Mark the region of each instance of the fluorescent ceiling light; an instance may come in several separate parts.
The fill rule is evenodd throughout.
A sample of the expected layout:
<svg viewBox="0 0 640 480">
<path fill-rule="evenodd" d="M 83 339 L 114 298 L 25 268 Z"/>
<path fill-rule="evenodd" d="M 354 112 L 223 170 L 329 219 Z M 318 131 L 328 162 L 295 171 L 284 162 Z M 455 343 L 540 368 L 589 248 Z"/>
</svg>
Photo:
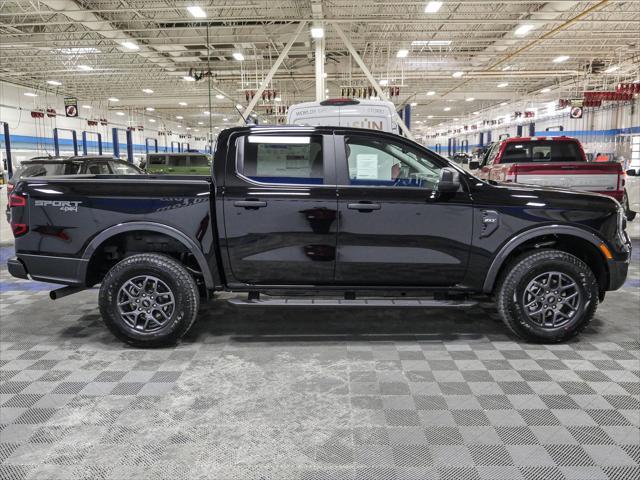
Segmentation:
<svg viewBox="0 0 640 480">
<path fill-rule="evenodd" d="M 115 97 L 110 97 L 109 96 L 108 101 L 113 102 L 119 102 L 119 99 Z"/>
<path fill-rule="evenodd" d="M 153 89 L 145 88 L 141 90 L 143 91 L 141 92 L 145 93 L 150 94 L 154 93 Z"/>
<path fill-rule="evenodd" d="M 191 127 L 186 127 L 186 130 L 191 130 Z"/>
<path fill-rule="evenodd" d="M 149 118 L 149 122 L 154 123 L 156 122 L 156 120 L 151 118 L 150 120 Z"/>
<path fill-rule="evenodd" d="M 182 125 L 177 125 L 177 128 L 182 128 Z"/>
<path fill-rule="evenodd" d="M 76 67 L 80 70 L 85 71 L 89 71 L 93 70 L 93 67 L 86 65 L 79 65 Z"/>
<path fill-rule="evenodd" d="M 388 80 L 386 79 L 381 79 L 379 82 L 380 86 L 384 86 L 388 85 Z"/>
<path fill-rule="evenodd" d="M 511 69 L 513 67 L 509 65 L 508 65 L 504 67 L 503 66 L 502 71 L 507 71 Z"/>
<path fill-rule="evenodd" d="M 228 118 L 224 117 L 226 118 L 223 118 L 223 121 L 226 121 L 224 122 L 228 121 Z"/>
<path fill-rule="evenodd" d="M 396 55 L 397 58 L 406 58 L 408 55 L 409 51 L 406 49 L 399 49 Z"/>
<path fill-rule="evenodd" d="M 25 92 L 24 95 L 30 97 L 37 97 L 38 95 L 36 93 L 30 92 Z"/>
<path fill-rule="evenodd" d="M 448 112 L 449 111 L 451 110 L 451 107 L 444 107 L 444 108 L 443 110 Z"/>
<path fill-rule="evenodd" d="M 183 80 L 186 81 L 195 81 L 195 78 L 191 76 L 190 76 L 186 75 L 188 76 L 183 76 Z"/>
<path fill-rule="evenodd" d="M 319 39 L 324 37 L 324 28 L 322 27 L 311 27 L 310 31 L 312 38 Z"/>
<path fill-rule="evenodd" d="M 543 93 L 547 93 L 550 92 L 550 88 L 544 88 L 539 92 Z"/>
<path fill-rule="evenodd" d="M 223 99 L 225 98 L 224 95 L 220 94 L 216 94 L 216 98 L 219 99 Z"/>
<path fill-rule="evenodd" d="M 146 109 L 144 110 L 149 111 L 155 111 L 155 108 L 153 107 L 146 107 Z"/>
<path fill-rule="evenodd" d="M 181 106 L 187 106 L 188 104 L 186 102 L 182 101 L 177 103 Z"/>
<path fill-rule="evenodd" d="M 561 55 L 553 59 L 553 62 L 556 63 L 560 63 L 564 62 L 570 58 L 570 57 L 565 55 Z"/>
<path fill-rule="evenodd" d="M 499 83 L 497 86 L 497 88 L 503 88 L 508 86 L 510 84 L 507 82 L 502 82 L 504 83 Z"/>
<path fill-rule="evenodd" d="M 206 18 L 207 16 L 206 12 L 199 6 L 191 6 L 187 7 L 188 12 L 195 18 Z"/>
<path fill-rule="evenodd" d="M 411 101 L 410 106 L 414 107 L 418 105 L 418 103 L 416 102 L 412 102 Z"/>
<path fill-rule="evenodd" d="M 435 95 L 436 92 L 434 91 L 428 91 L 427 94 L 427 96 L 431 96 Z"/>
<path fill-rule="evenodd" d="M 185 117 L 179 115 L 175 117 L 176 119 L 181 120 Z"/>
<path fill-rule="evenodd" d="M 125 114 L 125 113 L 121 111 L 118 111 L 114 113 L 119 116 L 124 116 Z"/>
<path fill-rule="evenodd" d="M 530 24 L 524 24 L 520 26 L 514 31 L 514 35 L 521 37 L 523 37 L 527 35 L 534 27 L 534 25 Z"/>
<path fill-rule="evenodd" d="M 507 104 L 507 102 L 503 102 L 499 104 L 502 106 L 506 106 Z"/>
<path fill-rule="evenodd" d="M 205 123 L 200 121 L 196 123 L 199 125 L 203 125 Z"/>
<path fill-rule="evenodd" d="M 242 61 L 245 59 L 244 55 L 240 52 L 233 52 L 232 55 L 235 60 Z"/>
<path fill-rule="evenodd" d="M 279 102 L 281 101 L 281 97 L 278 96 L 274 98 L 274 101 Z"/>
<path fill-rule="evenodd" d="M 462 77 L 464 74 L 465 73 L 461 71 L 457 71 L 452 74 L 453 77 L 458 78 Z"/>
<path fill-rule="evenodd" d="M 240 104 L 236 104 L 236 108 L 239 109 L 243 109 L 244 107 Z"/>
<path fill-rule="evenodd" d="M 136 43 L 129 41 L 125 41 L 121 43 L 122 46 L 130 50 L 139 50 L 140 48 Z"/>
<path fill-rule="evenodd" d="M 475 98 L 473 97 L 469 97 L 465 99 L 465 101 L 470 102 L 475 100 Z"/>
<path fill-rule="evenodd" d="M 208 111 L 203 111 L 203 114 L 206 116 L 210 115 L 210 112 Z"/>
<path fill-rule="evenodd" d="M 473 115 L 477 115 L 480 113 L 478 111 L 474 111 L 473 113 L 472 111 Z"/>
<path fill-rule="evenodd" d="M 417 40 L 411 42 L 412 47 L 413 46 L 447 46 L 451 45 L 452 41 L 450 40 Z"/>
<path fill-rule="evenodd" d="M 51 85 L 58 86 L 62 85 L 62 83 L 58 81 L 54 80 L 47 80 L 47 83 Z"/>
<path fill-rule="evenodd" d="M 437 13 L 440 9 L 442 6 L 443 2 L 441 1 L 429 1 L 425 7 L 425 13 Z"/>
<path fill-rule="evenodd" d="M 433 117 L 433 115 L 428 115 L 428 117 L 426 118 L 432 119 Z"/>
<path fill-rule="evenodd" d="M 620 69 L 620 66 L 614 65 L 612 66 L 611 66 L 605 70 L 604 69 L 604 73 L 612 73 Z"/>
<path fill-rule="evenodd" d="M 82 105 L 81 108 L 86 109 L 90 109 L 93 107 L 90 105 Z"/>
<path fill-rule="evenodd" d="M 452 120 L 456 121 L 459 121 L 459 118 L 455 118 Z"/>
<path fill-rule="evenodd" d="M 325 89 L 325 93 L 329 93 L 329 89 L 327 89 L 329 88 Z"/>
</svg>

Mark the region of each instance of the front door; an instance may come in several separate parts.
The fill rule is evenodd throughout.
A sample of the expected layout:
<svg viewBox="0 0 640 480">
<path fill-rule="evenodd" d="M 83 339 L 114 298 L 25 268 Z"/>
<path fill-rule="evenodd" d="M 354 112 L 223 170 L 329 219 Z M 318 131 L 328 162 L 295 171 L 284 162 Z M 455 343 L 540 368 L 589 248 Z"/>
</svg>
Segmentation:
<svg viewBox="0 0 640 480">
<path fill-rule="evenodd" d="M 462 189 L 456 193 L 437 193 L 436 188 L 441 168 L 446 165 L 445 161 L 434 154 L 392 137 L 352 133 L 336 136 L 336 166 L 338 178 L 339 210 L 340 221 L 336 270 L 336 282 L 349 285 L 452 286 L 462 281 L 467 267 L 472 231 L 472 211 L 468 194 Z"/>
<path fill-rule="evenodd" d="M 228 262 L 235 281 L 231 283 L 270 285 L 319 285 L 333 283 L 337 232 L 337 202 L 334 163 L 334 145 L 332 135 L 319 135 L 310 130 L 283 136 L 265 133 L 249 134 L 236 140 L 236 171 L 228 162 L 223 197 Z"/>
</svg>

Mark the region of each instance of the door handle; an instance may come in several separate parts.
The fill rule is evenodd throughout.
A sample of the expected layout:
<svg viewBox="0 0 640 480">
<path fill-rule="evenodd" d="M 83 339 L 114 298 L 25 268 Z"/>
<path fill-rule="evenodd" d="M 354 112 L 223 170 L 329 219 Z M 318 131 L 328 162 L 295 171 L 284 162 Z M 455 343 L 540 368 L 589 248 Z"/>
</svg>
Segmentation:
<svg viewBox="0 0 640 480">
<path fill-rule="evenodd" d="M 235 201 L 233 206 L 240 207 L 247 209 L 257 209 L 268 206 L 266 201 L 252 200 L 242 200 L 240 201 Z"/>
<path fill-rule="evenodd" d="M 362 212 L 366 212 L 375 210 L 379 210 L 381 209 L 381 205 L 380 204 L 372 203 L 349 203 L 347 206 L 348 209 L 358 210 Z"/>
</svg>

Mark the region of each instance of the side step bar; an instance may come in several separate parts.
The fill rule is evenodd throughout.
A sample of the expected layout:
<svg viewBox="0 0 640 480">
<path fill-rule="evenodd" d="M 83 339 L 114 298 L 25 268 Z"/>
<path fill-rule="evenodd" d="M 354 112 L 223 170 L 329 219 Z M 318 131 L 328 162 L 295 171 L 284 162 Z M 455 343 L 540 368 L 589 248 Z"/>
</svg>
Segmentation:
<svg viewBox="0 0 640 480">
<path fill-rule="evenodd" d="M 312 299 L 288 298 L 249 299 L 234 298 L 226 301 L 234 306 L 258 306 L 262 307 L 279 306 L 322 307 L 390 307 L 413 308 L 465 308 L 477 305 L 478 301 L 468 300 L 446 300 L 424 299 Z"/>
</svg>

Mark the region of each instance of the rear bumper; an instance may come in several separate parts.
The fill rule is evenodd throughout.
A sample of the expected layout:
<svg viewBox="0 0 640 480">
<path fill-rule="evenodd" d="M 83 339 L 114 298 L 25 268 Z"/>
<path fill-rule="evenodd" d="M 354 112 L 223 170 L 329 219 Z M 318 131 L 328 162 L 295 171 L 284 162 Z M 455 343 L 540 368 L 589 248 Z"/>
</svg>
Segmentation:
<svg viewBox="0 0 640 480">
<path fill-rule="evenodd" d="M 63 257 L 40 255 L 18 254 L 19 256 L 10 258 L 7 263 L 9 273 L 14 277 L 26 279 L 30 278 L 39 281 L 69 285 L 84 285 L 88 261 L 82 259 Z"/>
</svg>

